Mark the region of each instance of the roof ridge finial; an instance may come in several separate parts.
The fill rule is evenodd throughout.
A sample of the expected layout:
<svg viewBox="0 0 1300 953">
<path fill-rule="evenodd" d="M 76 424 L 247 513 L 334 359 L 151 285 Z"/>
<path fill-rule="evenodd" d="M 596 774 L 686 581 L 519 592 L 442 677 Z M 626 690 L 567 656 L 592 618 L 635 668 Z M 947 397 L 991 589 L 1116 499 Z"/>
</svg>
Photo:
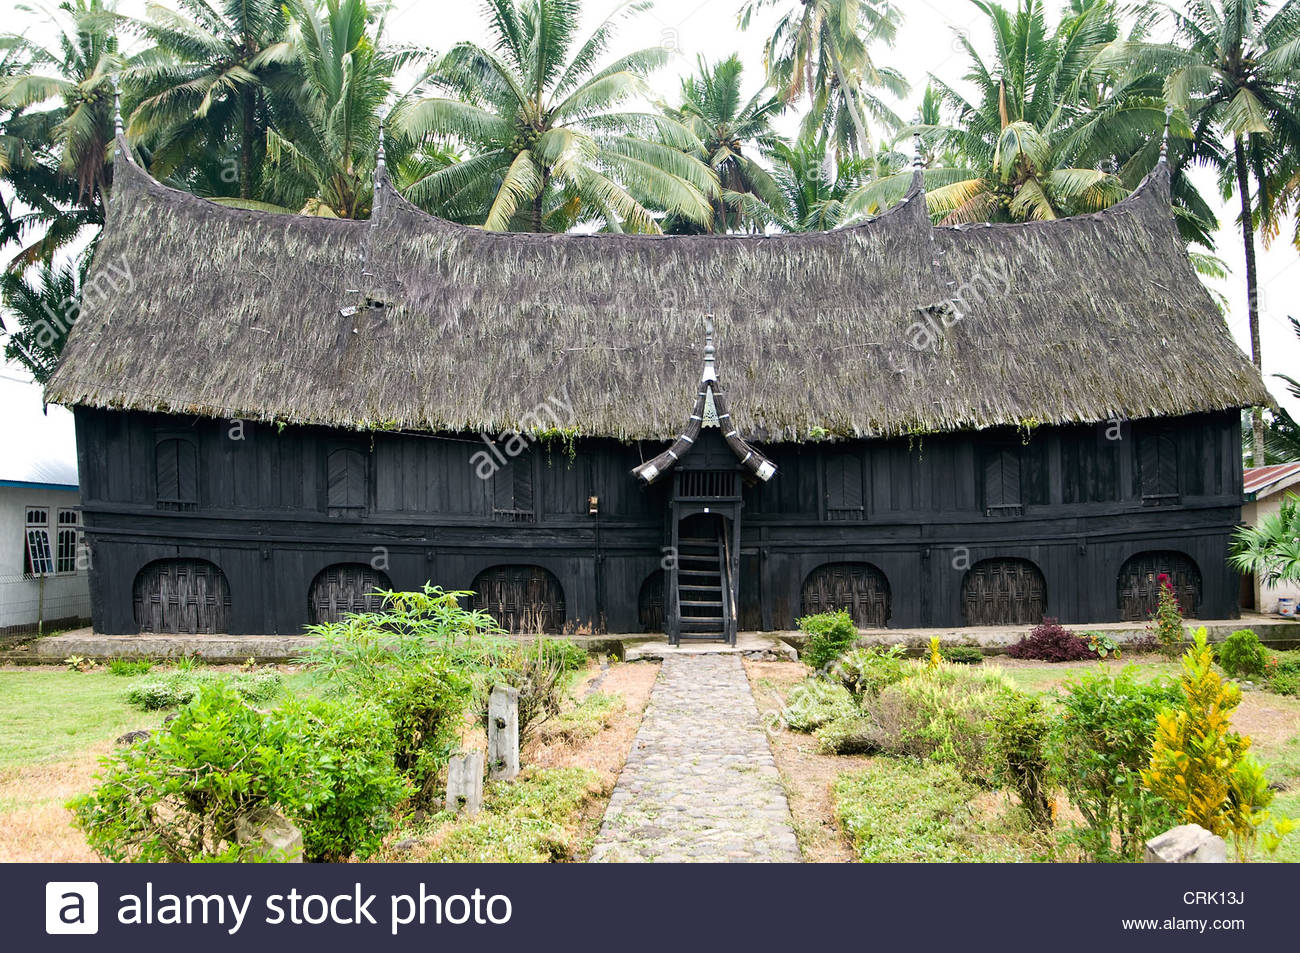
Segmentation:
<svg viewBox="0 0 1300 953">
<path fill-rule="evenodd" d="M 377 151 L 376 156 L 376 176 L 386 174 L 386 155 L 385 146 L 384 123 L 381 118 L 379 125 L 379 134 Z"/>
<path fill-rule="evenodd" d="M 916 172 L 922 172 L 924 168 L 923 146 L 920 128 L 923 118 L 919 110 L 914 117 L 913 147 L 914 151 L 913 164 L 913 170 Z"/>
<path fill-rule="evenodd" d="M 1165 117 L 1163 135 L 1159 158 L 1160 164 L 1167 164 L 1168 160 L 1168 154 L 1171 118 L 1174 111 L 1172 104 L 1167 104 L 1164 111 Z"/>
<path fill-rule="evenodd" d="M 124 129 L 121 111 L 120 82 L 117 74 L 115 73 L 112 80 L 114 91 L 114 135 L 115 141 L 114 154 L 115 158 L 120 152 L 120 144 L 117 144 L 120 139 L 124 137 Z"/>
<path fill-rule="evenodd" d="M 701 383 L 716 382 L 715 355 L 713 313 L 705 315 L 705 333 L 704 366 Z"/>
</svg>

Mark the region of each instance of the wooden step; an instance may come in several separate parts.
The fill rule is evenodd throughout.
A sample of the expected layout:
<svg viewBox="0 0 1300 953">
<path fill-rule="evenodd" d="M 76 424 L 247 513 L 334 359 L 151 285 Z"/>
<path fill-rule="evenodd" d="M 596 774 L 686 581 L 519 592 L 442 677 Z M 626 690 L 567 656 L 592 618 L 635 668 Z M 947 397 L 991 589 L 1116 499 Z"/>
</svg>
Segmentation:
<svg viewBox="0 0 1300 953">
<path fill-rule="evenodd" d="M 715 601 L 681 600 L 678 605 L 685 607 L 709 607 L 721 609 L 723 604 L 721 600 Z"/>
</svg>

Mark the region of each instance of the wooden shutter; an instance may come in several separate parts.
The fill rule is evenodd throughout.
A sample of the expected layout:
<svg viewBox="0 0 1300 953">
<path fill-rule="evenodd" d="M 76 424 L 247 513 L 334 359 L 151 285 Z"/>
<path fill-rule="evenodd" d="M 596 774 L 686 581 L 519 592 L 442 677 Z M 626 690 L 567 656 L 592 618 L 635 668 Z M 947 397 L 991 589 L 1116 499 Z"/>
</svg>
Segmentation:
<svg viewBox="0 0 1300 953">
<path fill-rule="evenodd" d="M 857 455 L 849 453 L 836 453 L 827 457 L 825 466 L 827 518 L 833 520 L 851 520 L 862 519 L 865 512 L 863 470 L 862 461 Z"/>
<path fill-rule="evenodd" d="M 156 445 L 156 468 L 157 500 L 159 504 L 175 508 L 195 506 L 198 499 L 198 472 L 196 447 L 190 440 L 182 438 L 166 438 Z"/>
<path fill-rule="evenodd" d="M 509 521 L 532 522 L 535 518 L 533 467 L 533 456 L 531 451 L 526 451 L 513 459 L 495 474 L 493 480 L 493 503 L 494 515 L 499 519 Z"/>
<path fill-rule="evenodd" d="M 1017 449 L 1003 448 L 994 448 L 989 451 L 985 459 L 984 479 L 985 510 L 1003 512 L 1015 510 L 1022 506 L 1020 453 Z"/>
<path fill-rule="evenodd" d="M 1141 439 L 1139 445 L 1139 463 L 1142 497 L 1146 503 L 1176 502 L 1179 494 L 1179 473 L 1176 444 L 1172 438 L 1165 434 L 1148 434 Z"/>
<path fill-rule="evenodd" d="M 327 459 L 327 495 L 328 507 L 332 510 L 363 510 L 367 501 L 367 488 L 366 483 L 367 467 L 365 455 L 358 450 L 351 448 L 340 448 L 331 452 Z"/>
</svg>

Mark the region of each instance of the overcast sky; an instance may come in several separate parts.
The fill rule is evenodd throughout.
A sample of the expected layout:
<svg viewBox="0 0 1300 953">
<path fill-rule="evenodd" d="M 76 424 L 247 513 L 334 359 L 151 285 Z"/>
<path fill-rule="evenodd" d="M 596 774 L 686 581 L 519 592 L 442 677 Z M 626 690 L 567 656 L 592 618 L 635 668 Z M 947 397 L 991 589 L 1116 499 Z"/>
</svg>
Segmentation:
<svg viewBox="0 0 1300 953">
<path fill-rule="evenodd" d="M 623 27 L 612 55 L 660 43 L 679 51 L 673 63 L 656 78 L 655 86 L 674 100 L 679 76 L 692 71 L 698 54 L 714 61 L 738 51 L 746 65 L 748 94 L 761 81 L 763 40 L 780 11 L 768 11 L 756 17 L 746 33 L 739 30 L 736 17 L 743 0 L 657 0 L 653 7 Z M 981 50 L 989 46 L 978 11 L 970 0 L 909 0 L 901 5 L 905 16 L 895 48 L 876 52 L 881 64 L 897 66 L 915 86 L 912 98 L 899 105 L 899 115 L 911 117 L 929 73 L 960 86 L 965 61 L 954 40 L 954 31 L 965 30 Z M 1280 241 L 1259 254 L 1262 317 L 1261 330 L 1266 380 L 1274 394 L 1296 415 L 1300 405 L 1271 374 L 1281 372 L 1300 377 L 1300 349 L 1287 318 L 1300 296 L 1300 255 L 1288 242 Z M 462 39 L 487 40 L 479 3 L 473 0 L 398 1 L 388 21 L 388 37 L 397 43 L 425 45 L 441 50 Z M 40 393 L 34 386 L 26 390 L 10 387 L 0 390 L 0 416 L 5 438 L 51 443 L 50 450 L 71 453 L 64 410 L 50 407 L 50 418 L 39 417 Z M 1229 280 L 1211 283 L 1229 301 L 1229 327 L 1242 349 L 1248 351 L 1243 250 L 1230 210 L 1222 207 L 1218 253 L 1233 269 Z M 612 0 L 587 0 L 585 15 L 589 29 L 620 5 Z M 143 10 L 143 0 L 126 0 L 118 6 L 126 14 Z M 1202 175 L 1202 189 L 1207 196 L 1215 194 L 1212 177 Z M 33 27 L 7 18 L 5 29 Z M 1 373 L 10 378 L 22 372 L 10 364 Z M 778 6 L 791 8 L 797 0 L 786 0 Z M 1282 235 L 1291 235 L 1290 224 Z"/>
</svg>

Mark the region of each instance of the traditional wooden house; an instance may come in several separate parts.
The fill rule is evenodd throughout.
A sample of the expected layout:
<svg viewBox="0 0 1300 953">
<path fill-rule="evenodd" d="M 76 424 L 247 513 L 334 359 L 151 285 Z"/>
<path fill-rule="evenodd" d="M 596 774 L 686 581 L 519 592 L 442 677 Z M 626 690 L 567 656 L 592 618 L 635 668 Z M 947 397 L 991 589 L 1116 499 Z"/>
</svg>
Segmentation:
<svg viewBox="0 0 1300 953">
<path fill-rule="evenodd" d="M 380 169 L 371 221 L 340 221 L 231 209 L 164 187 L 123 158 L 93 267 L 131 275 L 129 290 L 82 312 L 48 396 L 76 409 L 85 527 L 93 553 L 94 623 L 100 631 L 286 632 L 372 604 L 374 586 L 467 588 L 509 628 L 669 631 L 674 637 L 728 637 L 740 629 L 788 629 L 801 614 L 845 606 L 865 628 L 1031 623 L 1048 614 L 1072 622 L 1145 618 L 1153 606 L 1158 571 L 1172 575 L 1188 611 L 1205 618 L 1234 615 L 1239 585 L 1223 557 L 1243 499 L 1238 408 L 1271 400 L 1195 275 L 1172 223 L 1168 168 L 1162 164 L 1126 201 L 1098 214 L 1024 225 L 932 227 L 919 173 L 905 201 L 862 226 L 804 235 L 662 237 L 491 233 L 438 220 L 406 203 Z"/>
</svg>

